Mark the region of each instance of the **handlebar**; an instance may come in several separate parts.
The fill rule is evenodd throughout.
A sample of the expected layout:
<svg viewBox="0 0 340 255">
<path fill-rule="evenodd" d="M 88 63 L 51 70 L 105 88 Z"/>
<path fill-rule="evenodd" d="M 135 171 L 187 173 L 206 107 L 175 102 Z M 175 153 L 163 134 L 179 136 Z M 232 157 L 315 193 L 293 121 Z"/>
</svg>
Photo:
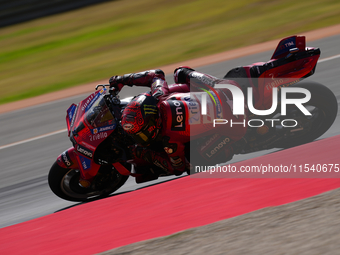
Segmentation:
<svg viewBox="0 0 340 255">
<path fill-rule="evenodd" d="M 106 88 L 106 86 L 110 87 L 110 84 L 99 84 L 95 87 L 95 91 L 96 89 L 97 91 L 100 86 L 104 88 Z"/>
<path fill-rule="evenodd" d="M 110 84 L 98 84 L 95 88 L 95 90 L 98 90 L 99 87 L 103 87 L 104 88 L 109 87 L 108 91 L 110 95 L 111 95 L 117 99 L 119 99 L 118 92 L 119 94 L 119 90 L 117 90 L 113 87 L 110 87 Z"/>
</svg>

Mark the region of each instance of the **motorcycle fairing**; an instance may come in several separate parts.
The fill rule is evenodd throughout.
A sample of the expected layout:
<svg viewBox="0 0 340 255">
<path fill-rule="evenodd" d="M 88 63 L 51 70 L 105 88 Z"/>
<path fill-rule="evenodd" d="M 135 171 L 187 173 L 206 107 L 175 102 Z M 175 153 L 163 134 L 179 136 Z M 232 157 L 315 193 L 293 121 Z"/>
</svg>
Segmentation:
<svg viewBox="0 0 340 255">
<path fill-rule="evenodd" d="M 77 110 L 77 105 L 75 104 L 73 104 L 68 108 L 67 113 L 66 119 L 68 134 L 69 137 L 70 135 L 70 131 L 73 124 L 72 121 L 74 120 L 75 114 Z"/>
<path fill-rule="evenodd" d="M 100 167 L 100 165 L 95 164 L 92 160 L 78 154 L 75 149 L 76 148 L 72 147 L 62 153 L 58 156 L 57 161 L 58 165 L 64 168 L 75 169 L 79 169 L 80 171 L 81 178 L 89 180 L 93 179 L 93 178 L 97 173 Z"/>
<path fill-rule="evenodd" d="M 58 165 L 64 168 L 78 169 L 79 168 L 78 166 L 77 155 L 75 152 L 75 151 L 74 147 L 70 147 L 70 148 L 66 150 L 58 156 L 57 161 Z"/>
<path fill-rule="evenodd" d="M 295 48 L 297 48 L 302 51 L 305 49 L 306 45 L 306 41 L 305 36 L 299 36 L 293 35 L 295 36 L 292 36 L 282 39 L 279 43 L 271 58 L 272 59 L 278 59 L 283 58 L 289 54 L 291 52 L 288 50 Z"/>
<path fill-rule="evenodd" d="M 81 174 L 81 177 L 85 179 L 92 179 L 97 173 L 100 167 L 100 166 L 93 161 L 93 157 L 96 150 L 100 143 L 108 137 L 116 128 L 116 122 L 109 108 L 106 104 L 105 97 L 106 90 L 104 87 L 102 90 L 94 92 L 84 100 L 80 102 L 76 108 L 72 104 L 67 113 L 66 119 L 69 129 L 70 138 L 74 146 L 74 153 L 76 156 L 76 162 Z"/>
<path fill-rule="evenodd" d="M 84 156 L 78 154 L 77 158 L 78 164 L 80 171 L 81 178 L 87 180 L 92 180 L 96 175 L 99 170 L 100 167 L 101 166 L 97 164 L 90 159 Z"/>
<path fill-rule="evenodd" d="M 284 57 L 279 59 L 273 59 L 267 62 L 256 63 L 248 66 L 244 66 L 245 69 L 249 78 L 250 83 L 253 88 L 254 96 L 256 100 L 254 107 L 259 110 L 264 109 L 270 109 L 272 102 L 272 89 L 276 88 L 279 89 L 282 87 L 290 86 L 309 76 L 314 73 L 317 62 L 320 56 L 320 49 L 316 48 L 308 48 L 308 47 L 295 53 L 288 57 Z"/>
</svg>

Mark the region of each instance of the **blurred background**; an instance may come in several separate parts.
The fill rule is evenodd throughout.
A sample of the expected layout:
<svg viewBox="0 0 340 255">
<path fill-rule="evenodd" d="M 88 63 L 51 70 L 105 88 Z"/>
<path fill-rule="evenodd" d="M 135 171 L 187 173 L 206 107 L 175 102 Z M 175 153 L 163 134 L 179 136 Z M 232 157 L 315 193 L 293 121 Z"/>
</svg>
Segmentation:
<svg viewBox="0 0 340 255">
<path fill-rule="evenodd" d="M 69 1 L 63 0 L 46 1 L 36 0 L 0 0 L 0 104 L 34 96 L 61 89 L 107 78 L 113 75 L 145 70 L 180 61 L 266 41 L 339 23 L 340 19 L 340 2 L 336 0 L 242 0 L 236 1 L 214 0 L 141 0 L 137 1 L 129 0 L 106 1 L 102 0 Z M 8 87 L 15 85 L 15 90 Z"/>
</svg>

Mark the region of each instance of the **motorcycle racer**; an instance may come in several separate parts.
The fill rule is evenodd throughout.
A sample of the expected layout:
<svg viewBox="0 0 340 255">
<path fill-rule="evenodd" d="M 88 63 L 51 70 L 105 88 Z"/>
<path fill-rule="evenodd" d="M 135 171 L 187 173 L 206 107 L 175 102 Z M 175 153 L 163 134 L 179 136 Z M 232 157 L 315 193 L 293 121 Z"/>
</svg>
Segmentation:
<svg viewBox="0 0 340 255">
<path fill-rule="evenodd" d="M 121 125 L 123 111 L 131 101 L 131 97 L 120 100 L 116 95 L 125 83 L 117 77 L 113 78 L 112 88 L 107 89 L 105 84 L 96 86 L 96 91 L 77 104 L 73 104 L 67 109 L 66 119 L 68 134 L 73 146 L 60 154 L 50 169 L 48 179 L 51 190 L 59 197 L 71 201 L 86 201 L 107 196 L 121 187 L 131 175 L 137 183 L 153 180 L 165 175 L 170 175 L 176 171 L 176 163 L 182 166 L 187 158 L 194 172 L 207 172 L 218 163 L 226 162 L 228 155 L 245 154 L 276 148 L 287 148 L 307 143 L 315 140 L 327 131 L 335 121 L 338 110 L 337 100 L 333 92 L 324 85 L 309 81 L 301 81 L 314 73 L 320 54 L 320 49 L 306 46 L 304 36 L 290 36 L 280 41 L 271 59 L 266 62 L 257 62 L 249 65 L 236 67 L 228 71 L 222 80 L 189 69 L 185 72 L 182 67 L 175 71 L 176 84 L 156 84 L 165 81 L 162 71 L 150 71 L 139 73 L 140 80 L 133 81 L 135 74 L 125 76 L 139 86 L 150 86 L 155 82 L 154 86 L 162 94 L 157 98 L 151 95 L 153 90 L 135 98 L 136 112 L 130 104 L 131 115 L 126 122 L 125 129 L 133 129 L 135 123 L 143 127 L 130 136 Z M 135 133 L 139 139 L 140 146 L 132 137 Z M 136 116 L 140 114 L 142 122 L 136 122 Z M 304 114 L 306 110 L 311 109 L 311 115 Z M 248 128 L 246 136 L 242 137 L 245 132 L 245 124 Z M 288 97 L 294 101 L 283 101 Z M 307 103 L 308 95 L 307 89 L 311 95 Z M 234 86 L 229 79 L 237 82 Z M 179 155 L 176 161 L 174 152 Z"/>
<path fill-rule="evenodd" d="M 202 153 L 208 161 L 211 157 L 207 152 L 211 151 L 215 148 L 219 141 L 228 141 L 228 144 L 218 147 L 218 153 L 214 153 L 214 159 L 218 156 L 224 159 L 224 162 L 230 159 L 233 154 L 232 144 L 243 137 L 246 131 L 245 126 L 235 128 L 212 128 L 211 123 L 188 123 L 186 116 L 191 113 L 190 105 L 198 105 L 201 103 L 195 101 L 203 93 L 197 91 L 205 91 L 212 90 L 215 98 L 223 98 L 223 100 L 219 100 L 219 111 L 216 117 L 220 118 L 228 116 L 236 122 L 239 116 L 232 116 L 230 104 L 232 100 L 230 91 L 221 89 L 217 90 L 213 90 L 214 84 L 226 81 L 209 75 L 198 72 L 189 67 L 180 67 L 174 70 L 174 78 L 176 85 L 169 88 L 162 70 L 153 70 L 137 73 L 128 74 L 121 76 L 112 76 L 109 81 L 111 89 L 116 93 L 121 90 L 124 85 L 146 86 L 151 88 L 150 92 L 140 94 L 131 101 L 124 110 L 121 123 L 124 130 L 134 138 L 137 143 L 143 147 L 135 146 L 131 149 L 134 156 L 155 164 L 165 170 L 169 171 L 173 174 L 179 175 L 189 168 L 189 163 L 185 156 L 185 144 L 190 142 L 190 139 L 195 136 L 200 136 L 214 135 L 213 139 L 208 140 L 202 147 Z M 156 144 L 161 144 L 162 149 L 155 149 Z M 234 81 L 228 81 L 228 83 L 239 87 Z"/>
</svg>

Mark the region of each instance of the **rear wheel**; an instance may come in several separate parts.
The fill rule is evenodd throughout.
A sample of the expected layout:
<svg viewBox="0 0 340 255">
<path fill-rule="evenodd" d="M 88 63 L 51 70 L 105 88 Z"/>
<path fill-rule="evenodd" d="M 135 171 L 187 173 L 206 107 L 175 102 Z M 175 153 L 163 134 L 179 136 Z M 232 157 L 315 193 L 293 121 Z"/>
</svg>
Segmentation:
<svg viewBox="0 0 340 255">
<path fill-rule="evenodd" d="M 297 121 L 298 125 L 287 132 L 283 130 L 284 134 L 284 138 L 277 143 L 275 147 L 282 148 L 288 148 L 310 142 L 316 139 L 325 133 L 332 125 L 337 115 L 338 107 L 337 99 L 336 98 L 332 91 L 323 85 L 315 82 L 301 82 L 296 85 L 296 87 L 304 88 L 310 91 L 311 95 L 310 101 L 304 104 L 307 109 L 312 115 L 310 116 L 306 116 L 294 106 L 287 108 L 287 116 L 280 116 L 286 119 L 293 119 Z M 287 97 L 292 98 L 301 98 L 301 94 L 294 94 L 292 93 Z"/>
<path fill-rule="evenodd" d="M 128 176 L 121 175 L 113 166 L 101 166 L 101 167 L 90 188 L 85 188 L 80 185 L 79 182 L 80 173 L 78 169 L 64 168 L 60 166 L 55 162 L 52 166 L 49 173 L 48 177 L 48 181 L 50 188 L 54 194 L 63 199 L 70 201 L 79 202 L 86 201 L 92 199 L 101 198 L 107 196 L 117 190 L 125 183 L 128 178 Z"/>
</svg>

